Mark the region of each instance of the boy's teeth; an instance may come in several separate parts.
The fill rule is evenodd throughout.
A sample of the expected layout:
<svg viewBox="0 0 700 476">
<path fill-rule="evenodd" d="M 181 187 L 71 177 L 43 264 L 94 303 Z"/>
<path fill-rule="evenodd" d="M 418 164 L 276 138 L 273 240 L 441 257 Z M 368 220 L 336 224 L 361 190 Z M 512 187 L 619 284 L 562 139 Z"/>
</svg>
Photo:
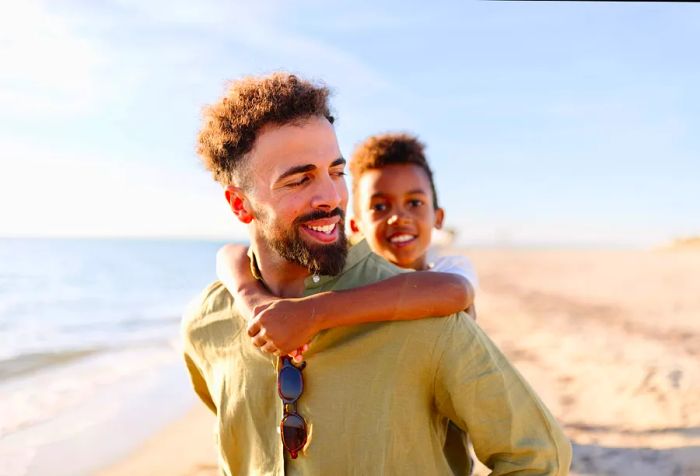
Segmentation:
<svg viewBox="0 0 700 476">
<path fill-rule="evenodd" d="M 325 234 L 330 234 L 334 229 L 335 228 L 335 224 L 329 224 L 331 225 L 319 226 L 312 226 L 308 225 L 308 229 L 309 228 L 315 231 L 324 233 Z"/>
<path fill-rule="evenodd" d="M 405 234 L 401 234 L 403 235 L 398 235 L 393 237 L 389 240 L 393 243 L 397 243 L 406 242 L 412 240 L 414 237 L 411 235 Z"/>
</svg>

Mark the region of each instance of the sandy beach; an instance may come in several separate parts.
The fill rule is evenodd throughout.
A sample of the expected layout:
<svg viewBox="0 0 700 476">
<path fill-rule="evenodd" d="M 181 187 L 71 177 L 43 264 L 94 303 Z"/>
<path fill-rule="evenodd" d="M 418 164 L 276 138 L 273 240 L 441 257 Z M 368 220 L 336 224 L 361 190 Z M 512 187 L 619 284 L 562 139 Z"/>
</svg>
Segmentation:
<svg viewBox="0 0 700 476">
<path fill-rule="evenodd" d="M 482 284 L 477 296 L 478 321 L 534 387 L 563 426 L 574 447 L 573 475 L 700 475 L 700 287 L 700 251 L 555 250 L 471 250 L 466 253 L 474 261 Z M 104 476 L 173 475 L 218 475 L 212 437 L 213 416 L 200 404 L 186 415 L 163 429 L 127 458 L 99 473 Z M 483 467 L 476 474 L 488 474 Z"/>
</svg>

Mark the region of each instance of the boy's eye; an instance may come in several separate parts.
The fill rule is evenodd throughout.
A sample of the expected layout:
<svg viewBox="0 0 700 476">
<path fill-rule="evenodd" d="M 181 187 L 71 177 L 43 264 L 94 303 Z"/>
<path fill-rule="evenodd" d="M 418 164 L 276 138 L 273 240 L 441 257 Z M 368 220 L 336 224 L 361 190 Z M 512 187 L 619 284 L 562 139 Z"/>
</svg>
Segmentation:
<svg viewBox="0 0 700 476">
<path fill-rule="evenodd" d="M 371 206 L 371 210 L 378 212 L 381 212 L 386 210 L 387 208 L 386 204 L 382 203 L 377 203 Z"/>
<path fill-rule="evenodd" d="M 345 171 L 340 171 L 332 173 L 332 175 L 335 175 L 337 177 L 343 177 L 347 175 Z"/>
<path fill-rule="evenodd" d="M 415 207 L 419 207 L 423 205 L 424 203 L 422 200 L 418 199 L 413 199 L 408 202 L 410 206 Z"/>
</svg>

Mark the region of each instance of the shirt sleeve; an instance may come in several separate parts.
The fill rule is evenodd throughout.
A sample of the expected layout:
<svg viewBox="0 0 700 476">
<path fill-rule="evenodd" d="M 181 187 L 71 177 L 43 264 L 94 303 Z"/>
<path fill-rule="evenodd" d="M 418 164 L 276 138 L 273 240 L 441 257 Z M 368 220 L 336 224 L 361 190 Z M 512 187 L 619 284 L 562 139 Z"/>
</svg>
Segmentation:
<svg viewBox="0 0 700 476">
<path fill-rule="evenodd" d="M 492 470 L 492 475 L 545 475 L 562 476 L 568 474 L 571 458 L 571 446 L 556 421 L 524 379 L 473 321 L 460 313 L 449 318 L 438 345 L 438 356 L 435 383 L 435 393 L 436 405 L 440 413 L 451 420 L 470 435 L 477 458 Z"/>
<path fill-rule="evenodd" d="M 181 325 L 181 335 L 184 358 L 188 373 L 195 392 L 207 407 L 216 414 L 217 412 L 216 406 L 210 394 L 204 372 L 201 364 L 202 360 L 195 344 L 195 340 L 193 337 L 193 332 L 197 322 L 202 318 L 200 310 L 201 305 L 198 300 L 194 300 L 190 304 L 183 317 Z"/>
<path fill-rule="evenodd" d="M 187 369 L 195 392 L 207 407 L 215 414 L 218 412 L 209 392 L 208 387 L 201 371 L 192 358 L 191 354 L 185 353 L 184 357 L 185 359 Z"/>
<path fill-rule="evenodd" d="M 430 269 L 431 271 L 442 272 L 459 275 L 467 279 L 475 290 L 478 286 L 478 278 L 474 267 L 470 260 L 465 256 L 455 255 L 453 256 L 441 256 L 435 259 L 431 264 Z"/>
</svg>

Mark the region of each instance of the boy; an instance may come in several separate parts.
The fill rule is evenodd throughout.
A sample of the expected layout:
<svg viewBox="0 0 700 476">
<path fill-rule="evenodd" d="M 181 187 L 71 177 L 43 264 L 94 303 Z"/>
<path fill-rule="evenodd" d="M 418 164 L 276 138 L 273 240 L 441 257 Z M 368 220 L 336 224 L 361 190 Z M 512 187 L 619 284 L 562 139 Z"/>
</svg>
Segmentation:
<svg viewBox="0 0 700 476">
<path fill-rule="evenodd" d="M 299 362 L 308 342 L 322 329 L 387 320 L 409 320 L 432 316 L 448 315 L 466 309 L 475 318 L 473 303 L 476 276 L 469 260 L 461 256 L 443 257 L 431 262 L 428 258 L 432 229 L 441 227 L 445 211 L 439 207 L 431 170 L 424 155 L 424 145 L 408 134 L 384 134 L 370 137 L 357 147 L 351 160 L 354 217 L 349 221 L 352 232 L 363 235 L 374 252 L 397 266 L 419 272 L 402 274 L 372 285 L 340 292 L 327 292 L 296 299 L 280 299 L 272 295 L 251 275 L 249 258 L 243 245 L 226 245 L 217 254 L 217 274 L 250 318 L 248 333 L 262 350 L 280 355 L 290 354 Z"/>
</svg>

